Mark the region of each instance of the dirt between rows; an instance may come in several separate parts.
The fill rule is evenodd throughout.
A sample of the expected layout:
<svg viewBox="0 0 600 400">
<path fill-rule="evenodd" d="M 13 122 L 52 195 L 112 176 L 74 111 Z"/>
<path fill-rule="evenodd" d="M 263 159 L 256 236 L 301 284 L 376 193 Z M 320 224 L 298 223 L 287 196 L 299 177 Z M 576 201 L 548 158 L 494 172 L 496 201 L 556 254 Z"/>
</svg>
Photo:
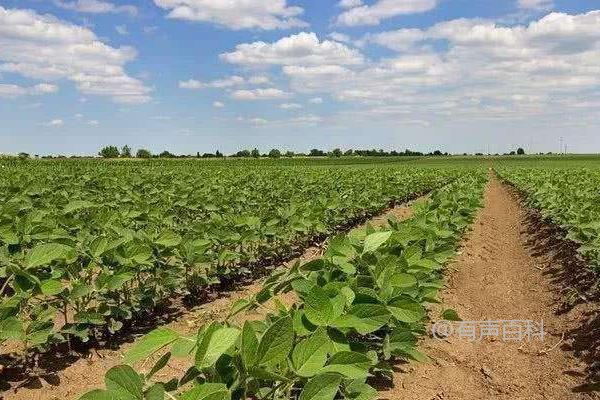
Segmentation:
<svg viewBox="0 0 600 400">
<path fill-rule="evenodd" d="M 93 349 L 87 357 L 78 359 L 68 366 L 28 381 L 0 395 L 0 400 L 74 400 L 87 391 L 104 386 L 104 375 L 106 371 L 122 362 L 123 354 L 136 343 L 133 339 L 130 343 L 124 343 L 116 349 Z M 261 280 L 237 290 L 233 291 L 191 310 L 185 312 L 176 319 L 164 326 L 184 335 L 194 335 L 202 325 L 225 318 L 234 302 L 240 299 L 248 298 L 259 291 L 262 284 Z M 428 196 L 424 196 L 412 201 L 395 207 L 355 228 L 360 229 L 369 224 L 373 226 L 383 226 L 389 218 L 393 217 L 400 221 L 409 218 L 412 214 L 411 204 L 422 201 Z M 191 361 L 186 359 L 172 359 L 164 369 L 155 375 L 154 379 L 165 381 L 174 377 L 181 377 L 187 368 L 191 365 Z M 301 256 L 284 264 L 284 267 L 292 266 L 296 261 L 306 262 L 318 257 L 322 254 L 324 244 L 307 248 Z M 245 319 L 256 319 L 261 318 L 267 310 L 259 310 L 239 317 Z M 278 298 L 285 304 L 289 305 L 294 302 L 294 298 L 288 294 Z M 149 369 L 160 354 L 139 367 Z"/>
<path fill-rule="evenodd" d="M 433 359 L 431 363 L 413 363 L 401 365 L 394 378 L 393 387 L 381 392 L 381 398 L 390 400 L 551 399 L 556 400 L 579 399 L 599 399 L 600 396 L 586 380 L 592 360 L 588 350 L 574 351 L 577 344 L 581 342 L 581 327 L 586 325 L 591 315 L 597 316 L 597 304 L 581 303 L 564 308 L 565 282 L 561 277 L 569 266 L 560 263 L 572 263 L 574 255 L 564 258 L 559 257 L 555 241 L 540 235 L 541 229 L 532 229 L 530 215 L 521 205 L 517 196 L 492 174 L 485 192 L 485 206 L 479 212 L 471 232 L 466 236 L 458 257 L 449 267 L 447 273 L 447 287 L 442 294 L 442 304 L 431 310 L 432 319 L 439 320 L 441 309 L 453 308 L 464 321 L 519 320 L 544 321 L 545 340 L 533 336 L 531 341 L 507 341 L 503 335 L 505 323 L 499 324 L 499 332 L 485 330 L 484 339 L 473 340 L 469 334 L 468 323 L 463 324 L 464 330 L 457 332 L 458 323 L 453 323 L 454 333 L 439 340 L 431 335 L 421 343 L 421 350 Z M 481 337 L 481 323 L 475 323 L 479 332 L 477 337 Z M 595 342 L 600 338 L 595 330 Z M 507 339 L 516 338 L 507 334 Z"/>
</svg>

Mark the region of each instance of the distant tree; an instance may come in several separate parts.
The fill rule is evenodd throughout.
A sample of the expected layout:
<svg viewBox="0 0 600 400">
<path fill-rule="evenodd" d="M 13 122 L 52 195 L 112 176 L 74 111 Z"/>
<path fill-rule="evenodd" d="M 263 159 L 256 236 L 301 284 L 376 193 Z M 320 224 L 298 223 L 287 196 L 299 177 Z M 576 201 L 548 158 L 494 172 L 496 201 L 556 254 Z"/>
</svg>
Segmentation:
<svg viewBox="0 0 600 400">
<path fill-rule="evenodd" d="M 248 150 L 243 150 L 239 151 L 233 156 L 238 157 L 249 157 L 251 156 L 251 152 Z"/>
<path fill-rule="evenodd" d="M 433 152 L 433 155 L 436 156 L 441 156 L 442 154 L 443 153 L 439 150 L 437 150 Z"/>
<path fill-rule="evenodd" d="M 136 154 L 136 157 L 139 158 L 144 158 L 144 159 L 153 157 L 150 151 L 146 149 L 139 149 Z"/>
<path fill-rule="evenodd" d="M 289 151 L 288 149 L 284 155 L 285 157 L 289 157 L 290 158 L 295 156 L 295 153 L 293 151 Z"/>
<path fill-rule="evenodd" d="M 525 152 L 523 148 L 518 148 L 517 150 L 517 154 L 520 155 L 525 155 Z"/>
<path fill-rule="evenodd" d="M 158 157 L 163 158 L 175 158 L 176 156 L 168 151 L 164 150 L 166 151 L 161 152 L 158 156 Z"/>
<path fill-rule="evenodd" d="M 281 152 L 277 149 L 273 149 L 268 153 L 268 157 L 273 158 L 280 158 L 281 156 Z"/>
<path fill-rule="evenodd" d="M 121 157 L 126 158 L 130 158 L 132 157 L 131 148 L 127 145 L 126 145 L 122 147 L 121 152 Z"/>
<path fill-rule="evenodd" d="M 343 154 L 341 149 L 337 148 L 331 151 L 331 156 L 334 157 L 341 157 L 342 155 Z"/>
<path fill-rule="evenodd" d="M 516 154 L 515 151 L 512 151 L 508 154 L 511 155 L 515 155 Z"/>
<path fill-rule="evenodd" d="M 99 155 L 104 158 L 117 158 L 120 156 L 120 152 L 116 146 L 105 146 L 99 153 Z"/>
<path fill-rule="evenodd" d="M 218 149 L 215 154 L 215 157 L 220 158 L 224 157 L 223 153 L 221 153 Z"/>
<path fill-rule="evenodd" d="M 349 149 L 345 151 L 344 154 L 346 156 L 352 156 L 354 151 L 351 149 Z"/>
<path fill-rule="evenodd" d="M 324 156 L 325 154 L 325 152 L 321 150 L 317 149 L 311 149 L 309 153 L 309 156 L 315 157 L 318 156 Z"/>
<path fill-rule="evenodd" d="M 260 156 L 260 151 L 256 148 L 254 148 L 251 152 L 251 156 L 254 158 L 259 158 Z"/>
<path fill-rule="evenodd" d="M 18 158 L 21 159 L 29 159 L 30 157 L 30 155 L 29 154 L 24 152 L 20 152 L 19 154 L 18 152 Z"/>
</svg>

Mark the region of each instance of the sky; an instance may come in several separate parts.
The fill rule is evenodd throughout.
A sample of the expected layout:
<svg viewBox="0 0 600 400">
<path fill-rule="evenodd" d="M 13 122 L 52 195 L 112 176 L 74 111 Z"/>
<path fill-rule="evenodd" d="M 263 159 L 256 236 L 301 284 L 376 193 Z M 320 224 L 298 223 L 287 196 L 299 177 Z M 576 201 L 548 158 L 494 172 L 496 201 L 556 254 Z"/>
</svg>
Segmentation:
<svg viewBox="0 0 600 400">
<path fill-rule="evenodd" d="M 562 141 L 570 152 L 600 152 L 600 1 L 594 0 L 115 0 L 0 0 L 0 153 L 61 154 L 96 154 L 102 146 L 111 145 L 187 154 L 220 151 L 228 154 L 247 148 L 293 150 L 366 148 L 431 151 L 501 153 L 521 147 L 530 152 L 558 152 Z"/>
</svg>

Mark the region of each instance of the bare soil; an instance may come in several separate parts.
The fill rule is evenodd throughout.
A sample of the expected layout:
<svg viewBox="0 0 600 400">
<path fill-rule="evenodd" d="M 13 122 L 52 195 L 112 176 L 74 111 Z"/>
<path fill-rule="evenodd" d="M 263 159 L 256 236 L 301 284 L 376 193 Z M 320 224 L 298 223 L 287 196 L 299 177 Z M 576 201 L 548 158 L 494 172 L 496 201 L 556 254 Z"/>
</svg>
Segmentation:
<svg viewBox="0 0 600 400">
<path fill-rule="evenodd" d="M 441 309 L 453 308 L 464 321 L 511 320 L 544 321 L 545 340 L 511 342 L 503 340 L 502 336 L 473 341 L 453 334 L 445 339 L 437 339 L 430 335 L 421 345 L 421 349 L 433 359 L 431 363 L 413 363 L 401 365 L 394 378 L 394 387 L 381 392 L 382 399 L 399 400 L 541 399 L 563 400 L 574 399 L 599 399 L 600 395 L 588 381 L 596 353 L 587 346 L 600 340 L 597 303 L 571 300 L 565 308 L 565 295 L 570 292 L 581 293 L 573 279 L 576 269 L 583 270 L 575 255 L 557 246 L 558 241 L 538 218 L 536 226 L 531 215 L 519 202 L 516 194 L 492 175 L 485 192 L 485 207 L 480 210 L 472 230 L 464 240 L 460 254 L 447 271 L 447 287 L 442 294 L 442 304 L 431 310 L 432 320 L 439 320 Z"/>
<path fill-rule="evenodd" d="M 0 395 L 1 400 L 74 400 L 87 391 L 104 386 L 104 373 L 121 362 L 124 353 L 132 347 L 139 335 L 128 342 L 119 344 L 113 349 L 92 349 L 85 358 L 74 359 L 68 366 L 59 366 L 53 371 L 51 367 L 46 374 L 16 384 L 16 386 Z M 240 299 L 247 298 L 258 292 L 262 285 L 262 281 L 258 281 L 223 295 L 198 307 L 180 312 L 175 319 L 164 326 L 184 335 L 194 335 L 203 324 L 225 319 L 233 303 Z M 412 216 L 411 204 L 424 200 L 425 196 L 412 201 L 395 207 L 355 228 L 359 229 L 369 224 L 376 226 L 383 226 L 391 216 L 401 221 Z M 182 359 L 172 359 L 164 370 L 155 375 L 156 380 L 167 380 L 173 377 L 180 377 L 191 364 L 190 360 Z M 318 257 L 322 254 L 324 243 L 306 249 L 301 256 L 286 263 L 281 267 L 289 267 L 297 261 L 306 262 Z M 258 319 L 265 314 L 266 310 L 260 310 L 243 316 L 244 319 Z M 291 305 L 296 300 L 290 295 L 284 295 L 279 298 L 284 304 Z M 140 367 L 152 366 L 152 359 Z"/>
</svg>

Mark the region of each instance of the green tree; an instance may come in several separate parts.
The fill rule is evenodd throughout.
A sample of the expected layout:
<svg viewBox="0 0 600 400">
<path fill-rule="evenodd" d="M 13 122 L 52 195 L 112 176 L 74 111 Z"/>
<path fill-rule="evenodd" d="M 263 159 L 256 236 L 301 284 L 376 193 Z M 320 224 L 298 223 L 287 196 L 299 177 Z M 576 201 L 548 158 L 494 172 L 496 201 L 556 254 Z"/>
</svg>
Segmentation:
<svg viewBox="0 0 600 400">
<path fill-rule="evenodd" d="M 343 154 L 341 149 L 337 148 L 331 151 L 331 156 L 334 157 L 341 157 L 342 155 Z"/>
<path fill-rule="evenodd" d="M 107 146 L 101 149 L 99 153 L 100 156 L 104 158 L 117 158 L 121 155 L 117 147 L 110 145 L 112 146 Z"/>
<path fill-rule="evenodd" d="M 285 156 L 286 157 L 290 157 L 290 158 L 295 156 L 295 153 L 292 151 L 286 151 Z"/>
<path fill-rule="evenodd" d="M 121 157 L 126 158 L 130 158 L 132 157 L 131 148 L 127 145 L 126 145 L 122 147 L 121 152 Z"/>
<path fill-rule="evenodd" d="M 19 154 L 18 152 L 18 158 L 21 159 L 29 159 L 30 157 L 30 155 L 29 154 L 24 152 L 20 152 Z"/>
<path fill-rule="evenodd" d="M 151 152 L 149 150 L 145 149 L 139 149 L 136 154 L 136 157 L 139 158 L 151 158 L 152 156 Z"/>
<path fill-rule="evenodd" d="M 268 155 L 271 158 L 280 158 L 281 156 L 281 152 L 277 149 L 271 149 Z"/>
<path fill-rule="evenodd" d="M 525 152 L 523 148 L 518 148 L 517 151 L 517 155 L 525 155 Z"/>
<path fill-rule="evenodd" d="M 251 153 L 251 156 L 254 158 L 259 158 L 260 156 L 260 151 L 256 148 L 254 148 Z"/>
</svg>

